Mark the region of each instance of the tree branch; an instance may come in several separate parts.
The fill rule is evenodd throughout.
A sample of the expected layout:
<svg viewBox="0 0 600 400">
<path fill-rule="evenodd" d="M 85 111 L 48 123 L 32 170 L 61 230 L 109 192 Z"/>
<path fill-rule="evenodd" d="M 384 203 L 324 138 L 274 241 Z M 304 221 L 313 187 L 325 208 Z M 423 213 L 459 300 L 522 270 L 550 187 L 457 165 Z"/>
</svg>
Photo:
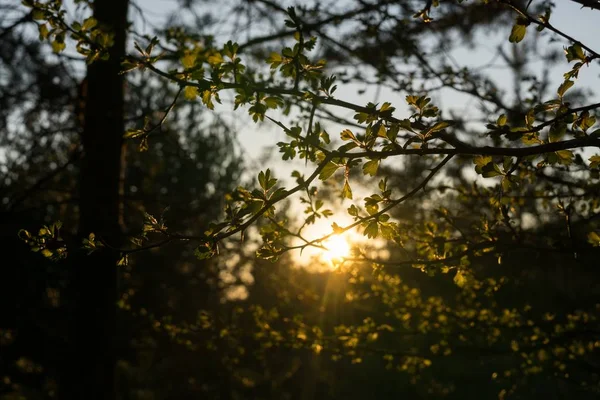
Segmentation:
<svg viewBox="0 0 600 400">
<path fill-rule="evenodd" d="M 570 0 L 572 1 L 581 4 L 583 9 L 584 8 L 587 7 L 591 9 L 600 10 L 600 1 L 596 0 Z"/>
</svg>

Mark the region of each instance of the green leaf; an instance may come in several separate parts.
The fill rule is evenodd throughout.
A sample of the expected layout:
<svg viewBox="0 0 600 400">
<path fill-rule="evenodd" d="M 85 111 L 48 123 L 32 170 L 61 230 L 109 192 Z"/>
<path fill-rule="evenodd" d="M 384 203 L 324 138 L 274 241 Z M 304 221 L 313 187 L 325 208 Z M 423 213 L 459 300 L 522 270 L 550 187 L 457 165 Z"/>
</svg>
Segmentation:
<svg viewBox="0 0 600 400">
<path fill-rule="evenodd" d="M 567 126 L 566 122 L 562 121 L 558 121 L 552 125 L 549 131 L 548 136 L 550 142 L 555 142 L 559 141 L 563 138 L 565 134 L 567 129 Z"/>
<path fill-rule="evenodd" d="M 214 108 L 214 104 L 212 101 L 212 92 L 209 90 L 204 90 L 202 94 L 202 102 L 211 110 L 215 109 Z"/>
<path fill-rule="evenodd" d="M 588 233 L 588 242 L 593 245 L 591 246 L 598 247 L 600 246 L 600 236 L 597 232 L 593 231 Z"/>
<path fill-rule="evenodd" d="M 379 211 L 379 207 L 378 203 L 373 202 L 369 201 L 366 201 L 365 204 L 365 208 L 368 214 L 371 215 L 372 215 L 378 212 Z"/>
<path fill-rule="evenodd" d="M 510 43 L 517 43 L 521 41 L 522 41 L 525 36 L 527 27 L 523 25 L 517 24 L 515 24 L 512 29 L 509 39 Z"/>
<path fill-rule="evenodd" d="M 66 46 L 64 42 L 56 40 L 54 40 L 53 42 L 52 40 L 51 46 L 54 53 L 59 53 L 64 50 Z"/>
<path fill-rule="evenodd" d="M 439 121 L 441 122 L 437 122 L 434 126 L 429 129 L 430 134 L 431 133 L 442 130 L 443 129 L 452 125 L 454 123 L 451 121 Z"/>
<path fill-rule="evenodd" d="M 476 165 L 475 170 L 479 175 L 483 172 L 483 168 L 489 164 L 493 164 L 491 156 L 477 156 L 473 158 L 474 165 L 475 164 Z"/>
<path fill-rule="evenodd" d="M 120 74 L 124 74 L 125 73 L 133 70 L 139 67 L 139 64 L 134 62 L 129 61 L 125 60 L 127 61 L 123 61 L 121 65 L 122 69 L 121 68 Z"/>
<path fill-rule="evenodd" d="M 364 235 L 368 237 L 369 238 L 376 238 L 378 234 L 379 229 L 378 224 L 376 221 L 371 221 L 367 226 L 364 231 Z"/>
<path fill-rule="evenodd" d="M 47 249 L 43 249 L 41 252 L 42 255 L 47 258 L 51 258 L 53 256 L 53 252 L 51 250 Z"/>
<path fill-rule="evenodd" d="M 198 95 L 198 88 L 194 86 L 186 86 L 184 90 L 184 98 L 188 100 L 194 100 Z"/>
<path fill-rule="evenodd" d="M 269 168 L 265 172 L 261 171 L 260 172 L 258 176 L 259 185 L 264 191 L 268 191 L 277 183 L 277 179 L 271 177 L 271 173 Z"/>
<path fill-rule="evenodd" d="M 138 137 L 144 134 L 145 132 L 144 130 L 140 129 L 130 129 L 128 130 L 127 130 L 123 137 L 126 139 Z"/>
<path fill-rule="evenodd" d="M 259 258 L 270 260 L 274 262 L 278 259 L 279 255 L 279 254 L 276 250 L 271 247 L 262 247 L 256 251 L 256 256 Z"/>
<path fill-rule="evenodd" d="M 468 282 L 467 276 L 461 271 L 459 269 L 456 274 L 454 278 L 454 283 L 461 288 L 465 286 Z"/>
<path fill-rule="evenodd" d="M 390 223 L 382 223 L 378 225 L 382 236 L 386 239 L 388 240 L 392 240 L 396 237 L 398 233 L 395 228 L 395 226 Z"/>
<path fill-rule="evenodd" d="M 577 43 L 565 49 L 566 59 L 567 57 L 568 62 L 570 62 L 574 60 L 579 60 L 585 62 L 586 58 L 583 49 L 580 44 Z"/>
<path fill-rule="evenodd" d="M 341 146 L 337 149 L 339 152 L 344 153 L 357 147 L 358 145 L 354 142 L 349 142 Z"/>
<path fill-rule="evenodd" d="M 574 126 L 579 126 L 582 131 L 587 132 L 588 129 L 595 125 L 596 121 L 596 117 L 592 115 L 590 115 L 588 111 L 584 111 L 579 117 L 576 121 L 575 120 Z"/>
<path fill-rule="evenodd" d="M 532 133 L 524 135 L 521 139 L 523 144 L 528 145 L 542 144 L 541 143 L 543 142 L 539 139 L 537 131 Z"/>
<path fill-rule="evenodd" d="M 296 154 L 295 145 L 282 142 L 280 142 L 277 144 L 280 148 L 279 152 L 283 153 L 282 158 L 284 161 L 290 159 L 294 159 L 294 158 Z"/>
<path fill-rule="evenodd" d="M 482 176 L 486 178 L 499 176 L 503 175 L 498 165 L 492 162 L 491 162 L 481 168 L 482 174 Z"/>
<path fill-rule="evenodd" d="M 268 108 L 275 109 L 284 105 L 283 100 L 280 98 L 271 96 L 264 99 L 264 102 Z"/>
<path fill-rule="evenodd" d="M 589 158 L 590 163 L 589 168 L 591 169 L 595 169 L 599 168 L 600 164 L 600 155 L 594 155 Z"/>
<path fill-rule="evenodd" d="M 250 192 L 253 198 L 261 200 L 265 200 L 265 197 L 264 192 L 256 188 L 257 189 L 254 189 Z"/>
<path fill-rule="evenodd" d="M 526 115 L 525 118 L 525 122 L 527 127 L 530 128 L 532 127 L 534 122 L 535 122 L 535 114 L 534 110 L 530 110 Z"/>
<path fill-rule="evenodd" d="M 344 232 L 344 229 L 337 224 L 338 223 L 333 222 L 332 225 L 332 227 L 334 234 L 340 234 Z"/>
<path fill-rule="evenodd" d="M 268 175 L 270 174 L 270 170 L 268 168 L 266 174 L 262 171 L 261 170 L 258 176 L 258 178 L 259 184 L 263 190 L 266 190 L 266 182 L 268 179 Z"/>
<path fill-rule="evenodd" d="M 503 168 L 505 172 L 508 172 L 512 166 L 513 164 L 513 158 L 511 157 L 504 157 L 503 162 Z"/>
<path fill-rule="evenodd" d="M 393 112 L 394 108 L 392 106 L 391 108 L 391 103 L 387 102 L 384 102 L 379 110 L 381 112 L 383 112 L 389 109 L 391 109 Z"/>
<path fill-rule="evenodd" d="M 502 180 L 501 183 L 502 188 L 504 192 L 509 192 L 512 186 L 512 183 L 509 178 L 505 176 Z"/>
<path fill-rule="evenodd" d="M 560 107 L 562 104 L 560 100 L 554 99 L 556 100 L 550 100 L 543 103 L 539 105 L 535 106 L 535 113 L 551 111 L 556 109 Z"/>
<path fill-rule="evenodd" d="M 37 20 L 44 20 L 46 17 L 46 15 L 44 11 L 38 9 L 34 9 L 33 11 L 32 9 L 32 19 Z"/>
<path fill-rule="evenodd" d="M 569 80 L 565 80 L 559 87 L 557 91 L 558 96 L 562 98 L 564 95 L 564 93 L 574 85 L 574 81 Z"/>
<path fill-rule="evenodd" d="M 477 166 L 482 167 L 486 165 L 492 161 L 492 156 L 478 156 L 474 157 L 473 161 Z"/>
<path fill-rule="evenodd" d="M 221 53 L 217 52 L 213 52 L 207 59 L 208 63 L 212 66 L 217 66 L 221 64 L 225 61 L 222 56 Z"/>
<path fill-rule="evenodd" d="M 321 171 L 319 175 L 319 179 L 324 180 L 325 180 L 332 176 L 337 170 L 340 166 L 330 161 L 324 167 Z"/>
<path fill-rule="evenodd" d="M 558 162 L 563 165 L 569 165 L 573 162 L 574 156 L 573 152 L 569 150 L 560 150 L 555 152 L 558 157 Z"/>
<path fill-rule="evenodd" d="M 190 69 L 190 68 L 194 67 L 196 61 L 197 55 L 193 53 L 189 52 L 188 53 L 184 55 L 181 59 L 182 64 L 185 69 Z"/>
<path fill-rule="evenodd" d="M 376 124 L 376 126 L 374 126 L 376 135 L 378 137 L 386 138 L 387 136 L 386 128 L 385 128 L 384 124 L 380 123 L 382 124 Z"/>
<path fill-rule="evenodd" d="M 49 32 L 48 28 L 46 24 L 40 24 L 38 30 L 39 28 L 39 39 L 42 40 L 48 38 Z"/>
<path fill-rule="evenodd" d="M 85 19 L 82 26 L 82 30 L 86 31 L 87 30 L 93 29 L 96 25 L 97 27 L 97 20 L 93 17 L 89 17 Z"/>
<path fill-rule="evenodd" d="M 285 196 L 287 192 L 285 188 L 280 187 L 271 195 L 270 199 L 275 201 L 279 200 Z"/>
<path fill-rule="evenodd" d="M 342 192 L 342 198 L 346 198 L 351 199 L 353 198 L 352 191 L 350 186 L 348 180 L 345 180 L 345 181 Z"/>
<path fill-rule="evenodd" d="M 206 242 L 208 243 L 203 243 L 198 246 L 195 250 L 195 255 L 199 260 L 212 258 L 216 253 L 216 245 L 215 247 L 212 243 Z"/>
<path fill-rule="evenodd" d="M 373 177 L 377 172 L 379 166 L 380 160 L 375 159 L 377 160 L 373 160 L 366 162 L 363 166 L 363 172 L 365 175 L 368 174 Z"/>
<path fill-rule="evenodd" d="M 501 127 L 505 125 L 507 121 L 507 116 L 504 114 L 503 114 L 499 116 L 497 120 L 497 125 Z"/>
<path fill-rule="evenodd" d="M 271 69 L 274 69 L 278 67 L 283 61 L 283 59 L 281 55 L 275 52 L 271 53 L 267 60 L 267 63 L 271 64 Z"/>
<path fill-rule="evenodd" d="M 343 141 L 352 140 L 356 140 L 356 138 L 354 134 L 348 129 L 346 129 L 341 132 L 340 136 Z"/>
<path fill-rule="evenodd" d="M 350 216 L 357 217 L 359 212 L 358 208 L 354 205 L 351 205 L 347 210 L 347 211 Z"/>
<path fill-rule="evenodd" d="M 386 130 L 386 138 L 393 142 L 395 141 L 397 137 L 399 132 L 400 126 L 399 124 L 392 124 L 390 128 Z"/>
</svg>

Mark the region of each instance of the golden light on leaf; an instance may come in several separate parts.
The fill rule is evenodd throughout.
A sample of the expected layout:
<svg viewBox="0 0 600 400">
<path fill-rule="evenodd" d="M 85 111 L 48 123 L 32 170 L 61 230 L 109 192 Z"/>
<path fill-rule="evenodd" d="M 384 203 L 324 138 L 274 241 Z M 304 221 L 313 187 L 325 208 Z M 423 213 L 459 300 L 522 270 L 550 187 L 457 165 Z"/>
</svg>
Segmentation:
<svg viewBox="0 0 600 400">
<path fill-rule="evenodd" d="M 351 247 L 346 237 L 337 235 L 333 236 L 323 243 L 323 244 L 326 249 L 324 252 L 323 257 L 326 261 L 334 263 L 341 262 L 345 258 L 349 257 L 351 253 Z"/>
</svg>

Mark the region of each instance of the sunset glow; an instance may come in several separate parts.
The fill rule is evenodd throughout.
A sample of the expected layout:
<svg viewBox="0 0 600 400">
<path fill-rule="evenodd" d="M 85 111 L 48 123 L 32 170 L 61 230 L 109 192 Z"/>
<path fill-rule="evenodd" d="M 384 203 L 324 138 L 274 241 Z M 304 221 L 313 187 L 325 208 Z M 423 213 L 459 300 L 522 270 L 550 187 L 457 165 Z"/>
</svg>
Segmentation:
<svg viewBox="0 0 600 400">
<path fill-rule="evenodd" d="M 324 242 L 324 246 L 328 249 L 324 251 L 324 257 L 327 261 L 332 262 L 338 262 L 345 258 L 349 256 L 351 251 L 351 247 L 346 238 L 342 236 L 334 236 Z"/>
</svg>

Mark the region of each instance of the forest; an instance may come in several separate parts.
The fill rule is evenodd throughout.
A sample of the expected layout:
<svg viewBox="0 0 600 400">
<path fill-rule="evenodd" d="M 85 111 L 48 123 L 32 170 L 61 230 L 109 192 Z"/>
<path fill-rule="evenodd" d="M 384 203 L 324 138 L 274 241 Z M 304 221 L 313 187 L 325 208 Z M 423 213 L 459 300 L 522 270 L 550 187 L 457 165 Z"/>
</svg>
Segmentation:
<svg viewBox="0 0 600 400">
<path fill-rule="evenodd" d="M 55 0 L 0 0 L 0 400 L 367 399 L 600 399 L 600 230 L 600 42 L 600 0 Z"/>
</svg>

